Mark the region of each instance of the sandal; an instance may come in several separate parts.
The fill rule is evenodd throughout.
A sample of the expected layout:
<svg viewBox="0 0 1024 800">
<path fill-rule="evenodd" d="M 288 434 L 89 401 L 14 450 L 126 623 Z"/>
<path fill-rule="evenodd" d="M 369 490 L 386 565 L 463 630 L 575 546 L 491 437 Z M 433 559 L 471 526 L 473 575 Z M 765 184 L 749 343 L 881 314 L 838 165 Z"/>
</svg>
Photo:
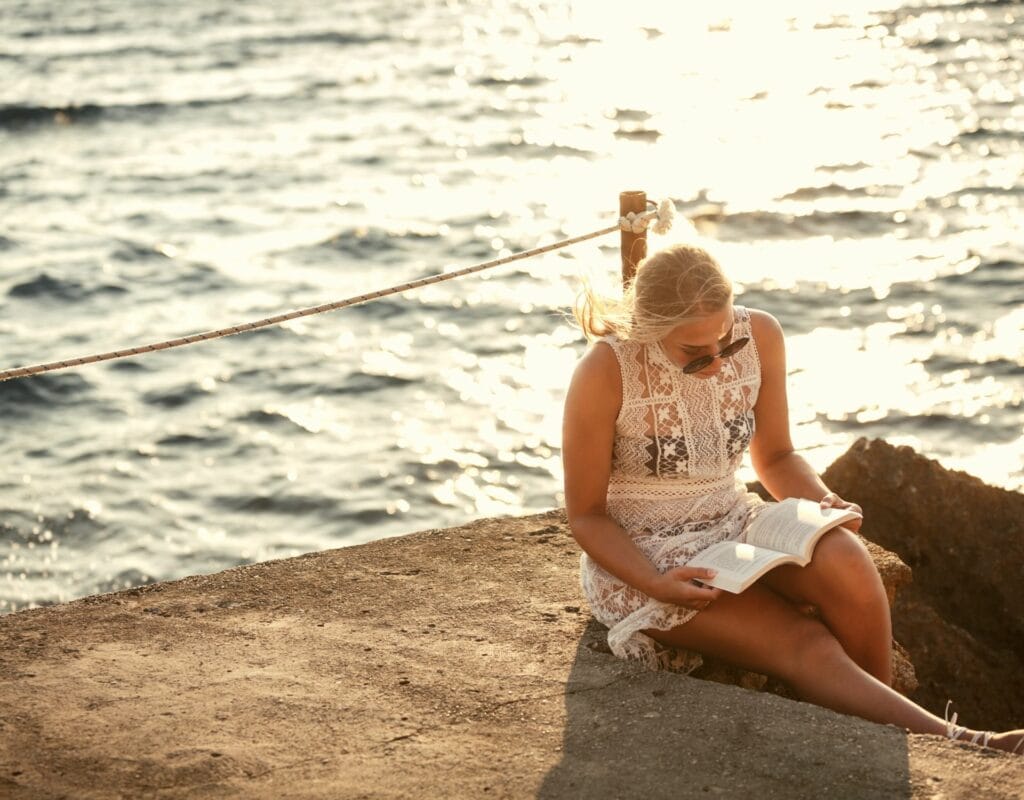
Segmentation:
<svg viewBox="0 0 1024 800">
<path fill-rule="evenodd" d="M 946 736 L 952 740 L 959 740 L 959 737 L 969 729 L 964 726 L 960 726 L 956 724 L 958 714 L 955 711 L 950 719 L 949 714 L 949 708 L 952 701 L 948 700 L 944 715 L 944 719 L 947 727 Z M 970 740 L 970 744 L 979 744 L 983 747 L 988 746 L 989 739 L 995 734 L 990 731 L 981 731 L 974 733 Z"/>
</svg>

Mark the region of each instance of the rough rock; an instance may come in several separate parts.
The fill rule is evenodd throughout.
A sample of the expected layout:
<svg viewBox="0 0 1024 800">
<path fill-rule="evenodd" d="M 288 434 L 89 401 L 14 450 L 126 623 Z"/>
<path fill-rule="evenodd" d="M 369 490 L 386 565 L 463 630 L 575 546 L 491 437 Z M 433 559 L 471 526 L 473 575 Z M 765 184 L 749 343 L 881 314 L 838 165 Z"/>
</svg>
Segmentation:
<svg viewBox="0 0 1024 800">
<path fill-rule="evenodd" d="M 559 511 L 525 517 L 489 520 L 174 581 L 0 617 L 0 796 L 7 798 L 228 798 L 621 797 L 896 798 L 1019 797 L 1024 781 L 1024 758 L 875 724 L 782 697 L 666 672 L 650 672 L 601 652 L 602 632 L 586 611 L 577 583 L 578 552 Z"/>
<path fill-rule="evenodd" d="M 913 583 L 901 591 L 893 608 L 894 635 L 909 651 L 921 686 L 909 696 L 941 716 L 949 699 L 965 724 L 975 727 L 1013 728 L 1024 725 L 1024 516 L 1024 494 L 989 486 L 971 475 L 948 469 L 906 447 L 895 447 L 883 441 L 860 439 L 823 474 L 828 485 L 847 499 L 859 503 L 865 511 L 864 535 L 895 553 L 913 569 Z"/>
</svg>

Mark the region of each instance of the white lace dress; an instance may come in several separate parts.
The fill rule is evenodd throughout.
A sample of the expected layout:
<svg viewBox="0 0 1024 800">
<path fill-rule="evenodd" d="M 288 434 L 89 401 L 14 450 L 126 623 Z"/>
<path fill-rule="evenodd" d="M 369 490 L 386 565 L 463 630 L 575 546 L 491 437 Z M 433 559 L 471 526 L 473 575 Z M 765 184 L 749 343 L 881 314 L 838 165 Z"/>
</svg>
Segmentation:
<svg viewBox="0 0 1024 800">
<path fill-rule="evenodd" d="M 635 543 L 662 572 L 685 563 L 700 550 L 720 540 L 743 541 L 747 527 L 764 502 L 735 477 L 754 430 L 753 410 L 760 384 L 760 364 L 747 309 L 735 305 L 733 338 L 750 337 L 750 343 L 730 359 L 724 360 L 717 376 L 705 379 L 687 375 L 669 360 L 660 344 L 645 345 L 605 336 L 617 357 L 622 377 L 622 405 L 616 423 L 612 469 L 607 494 L 607 513 L 629 533 Z M 595 618 L 609 627 L 608 644 L 616 656 L 643 662 L 648 668 L 690 672 L 701 664 L 698 653 L 667 649 L 640 631 L 647 629 L 666 630 L 688 622 L 698 611 L 653 599 L 609 574 L 584 553 L 581 559 L 581 584 Z"/>
</svg>

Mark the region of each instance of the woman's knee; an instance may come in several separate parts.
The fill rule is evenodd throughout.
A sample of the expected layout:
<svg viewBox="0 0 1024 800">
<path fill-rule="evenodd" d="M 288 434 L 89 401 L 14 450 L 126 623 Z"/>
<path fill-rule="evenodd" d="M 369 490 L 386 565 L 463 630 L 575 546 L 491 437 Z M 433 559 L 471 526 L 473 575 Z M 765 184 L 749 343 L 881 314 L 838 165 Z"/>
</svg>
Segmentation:
<svg viewBox="0 0 1024 800">
<path fill-rule="evenodd" d="M 868 550 L 855 534 L 844 528 L 837 528 L 827 534 L 819 543 L 814 555 L 819 559 L 819 568 L 828 573 L 827 585 L 843 596 L 844 601 L 859 604 L 874 604 L 885 595 L 883 583 Z"/>
</svg>

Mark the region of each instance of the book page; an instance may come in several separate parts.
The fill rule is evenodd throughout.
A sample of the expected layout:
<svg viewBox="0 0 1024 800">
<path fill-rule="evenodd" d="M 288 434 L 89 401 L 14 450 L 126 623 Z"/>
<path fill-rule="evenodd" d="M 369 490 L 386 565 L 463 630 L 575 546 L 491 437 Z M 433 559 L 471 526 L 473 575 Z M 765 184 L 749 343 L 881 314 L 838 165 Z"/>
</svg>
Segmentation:
<svg viewBox="0 0 1024 800">
<path fill-rule="evenodd" d="M 741 542 L 726 541 L 712 545 L 687 562 L 687 566 L 713 569 L 718 571 L 718 575 L 710 579 L 702 578 L 700 582 L 733 592 L 737 592 L 772 567 L 780 563 L 792 561 L 792 556 Z"/>
<path fill-rule="evenodd" d="M 771 504 L 755 519 L 747 533 L 747 541 L 758 546 L 798 555 L 806 555 L 808 544 L 819 533 L 841 524 L 860 515 L 847 509 L 821 508 L 820 503 L 804 499 L 788 498 L 776 504 Z"/>
</svg>

